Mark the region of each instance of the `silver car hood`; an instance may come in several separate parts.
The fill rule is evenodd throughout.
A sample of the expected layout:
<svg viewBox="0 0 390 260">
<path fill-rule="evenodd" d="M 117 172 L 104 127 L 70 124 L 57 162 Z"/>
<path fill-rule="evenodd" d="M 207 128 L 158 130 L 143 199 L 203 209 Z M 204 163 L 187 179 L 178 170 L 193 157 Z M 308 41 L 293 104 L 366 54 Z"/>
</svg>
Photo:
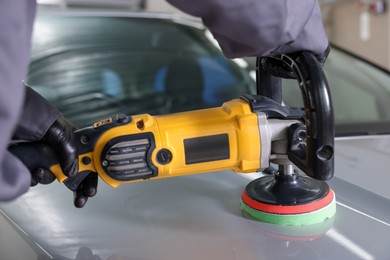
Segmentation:
<svg viewBox="0 0 390 260">
<path fill-rule="evenodd" d="M 329 183 L 336 193 L 337 201 L 337 213 L 333 220 L 318 226 L 307 228 L 288 228 L 257 222 L 243 216 L 239 206 L 241 194 L 250 179 L 257 178 L 259 174 L 244 175 L 226 171 L 129 184 L 113 189 L 100 181 L 97 196 L 90 200 L 84 209 L 73 208 L 71 193 L 63 185 L 56 183 L 52 185 L 35 187 L 14 202 L 0 204 L 1 212 L 15 230 L 34 251 L 32 259 L 36 259 L 38 254 L 43 259 L 76 259 L 91 259 L 86 256 L 82 258 L 82 253 L 90 250 L 102 259 L 237 259 L 387 259 L 390 255 L 390 197 L 388 164 L 390 160 L 390 136 L 369 136 L 354 138 L 344 138 L 336 140 L 336 167 L 335 176 Z"/>
</svg>

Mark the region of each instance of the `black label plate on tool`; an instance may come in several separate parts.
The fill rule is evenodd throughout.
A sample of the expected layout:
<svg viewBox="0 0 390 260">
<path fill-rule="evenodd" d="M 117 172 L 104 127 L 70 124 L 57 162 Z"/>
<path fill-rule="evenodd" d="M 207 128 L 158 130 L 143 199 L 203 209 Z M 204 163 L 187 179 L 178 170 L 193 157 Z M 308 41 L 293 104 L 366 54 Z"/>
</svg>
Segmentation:
<svg viewBox="0 0 390 260">
<path fill-rule="evenodd" d="M 220 160 L 229 159 L 230 157 L 229 141 L 228 134 L 221 134 L 217 135 L 207 136 L 187 139 L 184 140 L 185 158 L 185 162 L 187 165 L 191 164 L 207 162 L 215 161 Z"/>
</svg>

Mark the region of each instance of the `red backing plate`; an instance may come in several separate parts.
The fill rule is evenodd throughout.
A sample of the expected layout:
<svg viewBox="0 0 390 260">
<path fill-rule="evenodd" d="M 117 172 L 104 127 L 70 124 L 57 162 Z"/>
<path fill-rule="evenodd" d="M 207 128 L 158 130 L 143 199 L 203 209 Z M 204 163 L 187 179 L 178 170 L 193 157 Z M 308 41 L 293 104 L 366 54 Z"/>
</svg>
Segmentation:
<svg viewBox="0 0 390 260">
<path fill-rule="evenodd" d="M 331 203 L 333 199 L 334 195 L 333 191 L 329 187 L 329 191 L 325 197 L 311 203 L 299 205 L 290 206 L 276 205 L 268 204 L 256 201 L 248 196 L 244 190 L 242 197 L 242 201 L 247 205 L 256 210 L 269 213 L 278 214 L 300 214 L 312 212 L 323 208 Z"/>
</svg>

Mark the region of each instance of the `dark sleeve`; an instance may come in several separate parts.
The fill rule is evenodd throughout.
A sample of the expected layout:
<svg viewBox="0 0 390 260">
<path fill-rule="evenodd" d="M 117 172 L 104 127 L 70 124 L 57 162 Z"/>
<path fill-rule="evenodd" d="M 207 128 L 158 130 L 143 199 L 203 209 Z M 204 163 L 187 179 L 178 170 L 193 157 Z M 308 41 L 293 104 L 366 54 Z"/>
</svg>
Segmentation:
<svg viewBox="0 0 390 260">
<path fill-rule="evenodd" d="M 16 128 L 13 139 L 15 140 L 30 141 L 36 141 L 40 140 L 47 131 L 50 126 L 54 123 L 54 121 L 60 117 L 60 112 L 51 105 L 40 95 L 32 89 L 30 87 L 26 87 L 26 92 L 23 109 L 21 115 L 20 119 Z"/>
<path fill-rule="evenodd" d="M 29 57 L 32 26 L 35 10 L 35 0 L 1 0 L 0 3 L 0 134 L 0 200 L 9 200 L 21 194 L 27 190 L 30 178 L 30 173 L 20 162 L 7 151 L 7 148 L 19 119 L 22 108 L 25 91 L 22 81 L 25 77 L 27 73 L 28 61 Z"/>
<path fill-rule="evenodd" d="M 8 201 L 14 199 L 24 193 L 29 189 L 31 182 L 31 175 L 29 171 L 23 163 L 11 153 L 7 151 L 5 151 L 3 159 L 0 163 L 1 174 L 0 175 L 0 201 Z"/>
<path fill-rule="evenodd" d="M 228 58 L 232 58 L 248 56 L 265 56 L 307 50 L 318 54 L 324 52 L 328 45 L 328 40 L 323 25 L 320 10 L 317 0 L 196 0 L 167 0 L 168 2 L 187 13 L 201 18 L 218 42 L 223 52 Z"/>
</svg>

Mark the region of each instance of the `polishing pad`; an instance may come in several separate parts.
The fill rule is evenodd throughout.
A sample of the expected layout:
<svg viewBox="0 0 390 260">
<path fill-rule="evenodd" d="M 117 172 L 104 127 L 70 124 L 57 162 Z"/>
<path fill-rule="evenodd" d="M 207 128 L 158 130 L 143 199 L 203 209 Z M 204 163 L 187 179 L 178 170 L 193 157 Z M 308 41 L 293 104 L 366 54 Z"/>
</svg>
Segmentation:
<svg viewBox="0 0 390 260">
<path fill-rule="evenodd" d="M 281 181 L 270 176 L 260 178 L 249 183 L 242 195 L 241 206 L 242 210 L 254 218 L 261 221 L 275 224 L 292 226 L 311 225 L 323 222 L 328 219 L 332 218 L 335 214 L 336 210 L 336 202 L 334 193 L 325 182 L 321 182 L 307 177 L 301 177 L 295 176 L 294 181 Z"/>
<path fill-rule="evenodd" d="M 291 241 L 312 241 L 320 238 L 333 227 L 334 223 L 335 216 L 334 216 L 320 223 L 311 225 L 292 226 L 286 225 L 281 225 L 258 221 L 251 221 L 247 222 L 251 229 L 255 230 L 260 233 L 268 237 L 271 237 L 278 240 Z M 257 219 L 248 214 L 246 211 L 242 211 L 243 217 L 249 220 L 257 220 Z"/>
</svg>

